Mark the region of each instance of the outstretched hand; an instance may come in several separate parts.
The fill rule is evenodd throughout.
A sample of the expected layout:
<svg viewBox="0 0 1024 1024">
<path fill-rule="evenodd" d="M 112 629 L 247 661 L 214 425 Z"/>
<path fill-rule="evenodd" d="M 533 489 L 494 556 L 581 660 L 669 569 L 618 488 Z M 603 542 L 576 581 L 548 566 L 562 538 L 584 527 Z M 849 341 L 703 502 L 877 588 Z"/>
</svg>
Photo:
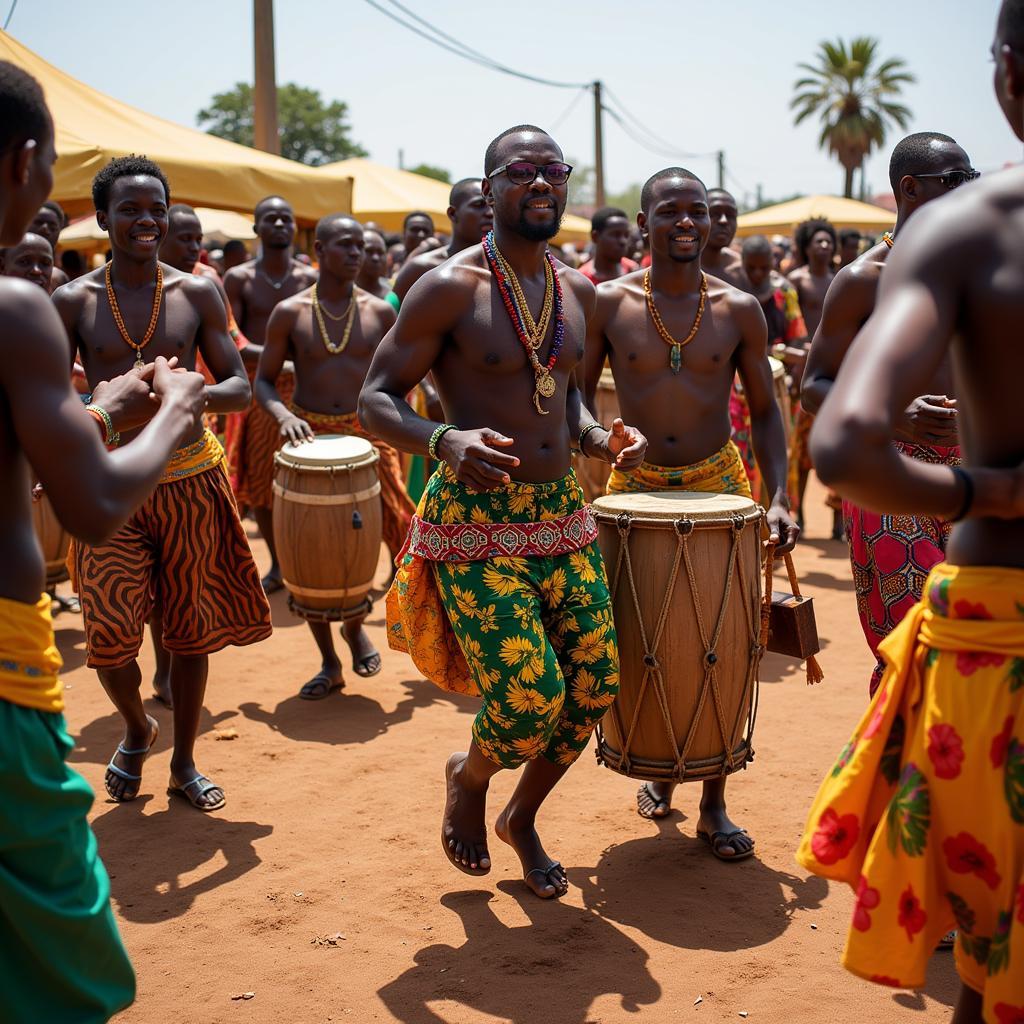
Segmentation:
<svg viewBox="0 0 1024 1024">
<path fill-rule="evenodd" d="M 284 441 L 296 444 L 315 440 L 315 433 L 306 421 L 295 415 L 291 415 L 280 422 L 279 427 L 280 435 Z"/>
<path fill-rule="evenodd" d="M 637 468 L 642 462 L 647 449 L 647 438 L 634 427 L 625 425 L 620 418 L 616 418 L 607 434 L 595 447 L 595 457 L 601 457 L 621 471 L 626 471 Z"/>
<path fill-rule="evenodd" d="M 511 454 L 498 450 L 515 444 L 513 439 L 489 428 L 471 430 L 449 430 L 442 437 L 438 445 L 438 454 L 450 467 L 459 481 L 474 490 L 487 491 L 501 488 L 511 481 L 509 470 L 518 467 L 520 460 Z"/>
</svg>

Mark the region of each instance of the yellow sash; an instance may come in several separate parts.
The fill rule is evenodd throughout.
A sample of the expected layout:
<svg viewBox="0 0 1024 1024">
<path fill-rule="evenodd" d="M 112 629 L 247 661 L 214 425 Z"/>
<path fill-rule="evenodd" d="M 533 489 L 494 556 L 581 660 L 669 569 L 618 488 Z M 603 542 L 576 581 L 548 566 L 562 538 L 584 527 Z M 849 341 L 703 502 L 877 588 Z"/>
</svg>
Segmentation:
<svg viewBox="0 0 1024 1024">
<path fill-rule="evenodd" d="M 159 484 L 165 484 L 200 474 L 220 464 L 224 458 L 224 450 L 214 434 L 206 428 L 201 439 L 193 443 L 176 450 L 170 459 Z"/>
<path fill-rule="evenodd" d="M 25 707 L 56 713 L 64 710 L 63 689 L 58 674 L 63 662 L 55 645 L 50 607 L 52 599 L 44 593 L 35 605 L 0 597 L 0 699 Z"/>
<path fill-rule="evenodd" d="M 607 493 L 639 493 L 663 490 L 684 490 L 711 493 L 727 493 L 751 497 L 750 487 L 740 454 L 734 442 L 729 440 L 723 448 L 706 459 L 692 465 L 679 467 L 666 467 L 644 462 L 636 469 L 625 473 L 613 467 L 607 486 Z"/>
</svg>

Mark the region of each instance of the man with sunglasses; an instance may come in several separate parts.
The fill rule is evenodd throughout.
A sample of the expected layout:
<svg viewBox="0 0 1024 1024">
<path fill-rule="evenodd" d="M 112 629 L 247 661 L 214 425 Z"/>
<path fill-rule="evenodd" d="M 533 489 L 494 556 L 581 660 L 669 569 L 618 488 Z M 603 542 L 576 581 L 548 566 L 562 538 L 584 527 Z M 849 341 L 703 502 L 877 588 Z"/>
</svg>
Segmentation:
<svg viewBox="0 0 1024 1024">
<path fill-rule="evenodd" d="M 897 143 L 890 160 L 890 180 L 898 206 L 894 231 L 837 274 L 829 290 L 808 357 L 801 394 L 803 408 L 815 415 L 832 387 L 851 343 L 874 309 L 882 271 L 909 218 L 923 205 L 978 176 L 964 150 L 948 135 L 928 132 L 912 134 Z M 877 648 L 921 596 L 921 587 L 932 566 L 944 559 L 950 525 L 938 517 L 880 515 L 844 501 L 843 514 L 853 571 L 860 622 L 876 662 L 868 689 L 873 695 L 885 669 Z M 900 452 L 925 462 L 958 465 L 960 458 L 950 359 L 944 358 L 933 373 L 927 394 L 917 397 L 907 408 L 894 442 Z"/>
<path fill-rule="evenodd" d="M 359 416 L 366 428 L 396 447 L 442 461 L 427 485 L 388 599 L 388 634 L 391 647 L 408 651 L 425 676 L 446 689 L 483 695 L 468 753 L 452 754 L 445 769 L 447 796 L 441 834 L 443 852 L 457 869 L 477 876 L 491 870 L 484 817 L 488 782 L 498 771 L 526 765 L 516 789 L 497 822 L 496 832 L 518 854 L 529 889 L 544 900 L 567 892 L 567 873 L 544 851 L 534 823 L 541 804 L 588 743 L 591 732 L 618 692 L 618 656 L 607 583 L 593 523 L 570 465 L 570 440 L 587 454 L 628 470 L 641 462 L 647 441 L 618 419 L 606 430 L 586 410 L 575 378 L 596 296 L 593 284 L 546 252 L 565 209 L 570 168 L 552 137 L 534 126 L 518 126 L 499 135 L 486 150 L 483 191 L 494 212 L 494 232 L 425 275 L 405 297 L 397 323 L 377 348 L 360 397 Z M 405 395 L 432 371 L 449 424 L 437 424 L 414 413 Z"/>
</svg>

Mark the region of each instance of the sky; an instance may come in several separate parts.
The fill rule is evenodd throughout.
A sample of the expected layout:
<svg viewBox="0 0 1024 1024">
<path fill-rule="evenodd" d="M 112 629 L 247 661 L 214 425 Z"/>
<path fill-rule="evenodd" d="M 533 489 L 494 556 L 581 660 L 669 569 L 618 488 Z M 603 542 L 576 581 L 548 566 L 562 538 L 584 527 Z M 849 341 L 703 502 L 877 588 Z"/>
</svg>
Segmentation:
<svg viewBox="0 0 1024 1024">
<path fill-rule="evenodd" d="M 402 0 L 434 25 L 491 58 L 525 72 L 567 82 L 602 80 L 625 111 L 670 145 L 666 152 L 650 152 L 605 115 L 605 173 L 608 192 L 621 190 L 665 166 L 680 163 L 715 184 L 715 150 L 725 150 L 727 187 L 752 199 L 760 185 L 765 197 L 842 191 L 842 169 L 816 146 L 819 129 L 812 119 L 795 129 L 789 105 L 799 61 L 810 61 L 822 39 L 877 36 L 883 57 L 901 56 L 918 79 L 902 97 L 914 115 L 908 131 L 937 130 L 957 138 L 983 173 L 1021 159 L 1021 147 L 1002 118 L 993 95 L 989 50 L 999 0 L 703 0 L 590 0 L 586 3 Z M 406 167 L 423 162 L 447 168 L 454 179 L 481 173 L 483 153 L 490 138 L 515 123 L 535 123 L 549 130 L 576 165 L 593 163 L 593 103 L 589 93 L 534 84 L 478 67 L 438 48 L 384 17 L 363 0 L 276 0 L 275 29 L 278 83 L 294 81 L 349 104 L 352 135 L 377 161 L 397 167 L 401 149 Z M 148 111 L 189 126 L 213 94 L 252 79 L 251 0 L 190 0 L 126 5 L 118 0 L 19 0 L 8 31 L 47 60 L 93 87 Z M 868 192 L 887 191 L 887 152 L 903 133 L 897 128 L 866 166 Z M 6 16 L 11 0 L 0 0 L 0 17 Z"/>
</svg>

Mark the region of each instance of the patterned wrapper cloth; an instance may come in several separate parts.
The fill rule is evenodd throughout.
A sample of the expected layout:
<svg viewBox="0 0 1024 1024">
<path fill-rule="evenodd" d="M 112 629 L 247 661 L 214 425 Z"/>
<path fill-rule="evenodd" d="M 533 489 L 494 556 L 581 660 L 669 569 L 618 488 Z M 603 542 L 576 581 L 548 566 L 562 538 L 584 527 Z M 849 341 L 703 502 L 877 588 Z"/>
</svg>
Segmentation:
<svg viewBox="0 0 1024 1024">
<path fill-rule="evenodd" d="M 294 414 L 307 422 L 317 435 L 336 434 L 357 436 L 371 442 L 379 456 L 378 472 L 381 485 L 383 539 L 393 559 L 397 558 L 404 545 L 415 509 L 405 490 L 400 462 L 397 450 L 372 435 L 363 428 L 355 412 L 341 415 L 313 413 L 291 402 L 289 407 Z"/>
<path fill-rule="evenodd" d="M 73 584 L 81 600 L 89 667 L 98 668 L 125 666 L 139 654 L 145 625 L 158 598 L 163 614 L 163 645 L 170 652 L 188 655 L 211 654 L 229 645 L 242 646 L 261 641 L 271 634 L 270 610 L 224 468 L 224 451 L 208 429 L 201 439 L 176 451 L 155 491 L 108 541 L 94 546 L 72 540 L 67 563 Z"/>
<path fill-rule="evenodd" d="M 663 467 L 644 462 L 637 469 L 624 473 L 614 467 L 607 483 L 607 494 L 638 493 L 662 490 L 684 490 L 711 493 L 737 494 L 750 498 L 751 492 L 747 475 L 736 444 L 730 440 L 722 449 L 706 459 L 692 465 L 680 467 Z"/>
<path fill-rule="evenodd" d="M 500 766 L 511 768 L 540 755 L 561 765 L 574 762 L 618 691 L 618 652 L 604 565 L 596 542 L 597 528 L 574 474 L 550 483 L 512 483 L 489 493 L 476 492 L 459 483 L 444 463 L 428 482 L 386 602 L 389 646 L 408 653 L 425 677 L 446 690 L 482 695 L 483 705 L 473 724 L 474 739 L 482 752 Z"/>
<path fill-rule="evenodd" d="M 964 983 L 984 995 L 984 1021 L 1002 1024 L 1024 1020 L 1024 570 L 988 567 L 956 567 L 943 563 L 931 569 L 924 595 L 880 647 L 887 666 L 880 688 L 814 800 L 797 859 L 810 872 L 851 885 L 857 896 L 842 962 L 853 973 L 882 984 L 910 988 L 923 987 L 927 962 L 942 934 L 957 927 L 956 964 Z"/>
<path fill-rule="evenodd" d="M 849 544 L 859 617 L 865 637 L 877 663 L 871 675 L 869 691 L 873 696 L 881 680 L 884 664 L 878 652 L 879 645 L 900 622 L 913 605 L 921 599 L 924 582 L 933 567 L 944 560 L 951 524 L 929 516 L 880 514 L 865 510 L 847 501 L 842 502 L 845 530 Z M 947 465 L 960 465 L 960 448 L 938 448 L 897 442 L 896 447 L 904 455 L 926 462 Z"/>
<path fill-rule="evenodd" d="M 49 595 L 43 594 L 35 605 L 0 598 L 0 900 L 0 1004 L 4 1021 L 105 1021 L 134 1000 L 136 980 L 111 912 L 109 879 L 97 852 L 97 843 L 86 819 L 94 797 L 85 780 L 65 764 L 74 746 L 63 719 L 63 693 L 58 673 L 62 663 L 54 642 Z"/>
<path fill-rule="evenodd" d="M 229 414 L 225 428 L 225 441 L 229 477 L 239 504 L 244 507 L 267 508 L 272 507 L 274 467 L 274 456 L 282 444 L 279 425 L 255 400 L 246 412 Z M 281 400 L 286 406 L 290 404 L 295 390 L 294 373 L 283 370 L 275 382 L 275 387 Z"/>
</svg>

